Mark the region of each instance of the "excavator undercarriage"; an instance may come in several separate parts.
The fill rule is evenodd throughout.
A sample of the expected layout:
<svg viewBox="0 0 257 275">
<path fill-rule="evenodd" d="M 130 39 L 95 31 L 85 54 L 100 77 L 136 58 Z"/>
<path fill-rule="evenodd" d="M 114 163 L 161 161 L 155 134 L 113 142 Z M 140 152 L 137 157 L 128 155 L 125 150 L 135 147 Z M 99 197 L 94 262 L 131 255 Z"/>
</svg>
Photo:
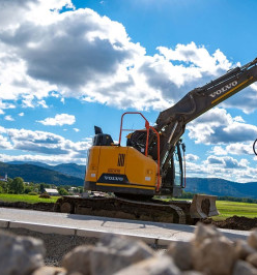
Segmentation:
<svg viewBox="0 0 257 275">
<path fill-rule="evenodd" d="M 65 213 L 99 216 L 114 218 L 147 221 L 186 224 L 195 224 L 198 220 L 217 215 L 219 214 L 215 206 L 216 196 L 195 195 L 192 201 L 173 200 L 170 202 L 165 202 L 157 199 L 153 199 L 145 201 L 139 201 L 117 197 L 107 197 L 96 195 L 85 198 L 75 198 L 71 196 L 64 196 L 57 201 L 55 205 L 55 211 Z"/>
</svg>

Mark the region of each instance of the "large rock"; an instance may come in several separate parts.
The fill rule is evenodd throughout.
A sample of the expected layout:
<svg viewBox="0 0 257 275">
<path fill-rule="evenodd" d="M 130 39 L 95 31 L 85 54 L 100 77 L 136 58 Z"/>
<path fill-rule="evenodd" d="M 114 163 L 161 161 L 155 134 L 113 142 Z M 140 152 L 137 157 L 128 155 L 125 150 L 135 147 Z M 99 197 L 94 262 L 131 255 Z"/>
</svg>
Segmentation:
<svg viewBox="0 0 257 275">
<path fill-rule="evenodd" d="M 246 241 L 242 240 L 236 240 L 235 245 L 235 251 L 237 255 L 238 258 L 244 260 L 251 254 L 255 253 L 256 252 L 254 248 L 253 248 L 249 245 L 248 244 Z"/>
<path fill-rule="evenodd" d="M 190 271 L 186 271 L 181 274 L 182 275 L 206 275 L 204 273 L 197 271 L 192 270 Z"/>
<path fill-rule="evenodd" d="M 57 267 L 43 266 L 45 267 L 42 267 L 33 272 L 33 274 L 31 275 L 67 275 L 67 271 L 65 269 Z"/>
<path fill-rule="evenodd" d="M 192 240 L 192 241 L 196 247 L 202 244 L 205 239 L 213 239 L 221 237 L 222 235 L 214 225 L 204 225 L 204 224 L 199 222 L 198 224 L 197 222 L 197 226 L 195 230 L 195 234 Z"/>
<path fill-rule="evenodd" d="M 247 263 L 248 262 L 256 268 L 257 268 L 257 251 L 256 253 L 250 254 L 246 259 Z"/>
<path fill-rule="evenodd" d="M 165 255 L 159 255 L 145 260 L 133 265 L 129 266 L 129 267 L 119 271 L 119 272 L 115 273 L 115 275 L 167 275 L 180 275 L 181 273 L 171 258 Z"/>
<path fill-rule="evenodd" d="M 256 269 L 248 263 L 244 261 L 240 260 L 238 260 L 235 265 L 233 271 L 232 275 L 257 275 L 257 269 Z"/>
<path fill-rule="evenodd" d="M 179 268 L 179 269 L 184 271 L 189 270 L 191 270 L 193 266 L 193 247 L 192 243 L 188 242 L 173 242 L 168 248 L 166 252 L 166 253 L 172 257 L 175 263 Z"/>
<path fill-rule="evenodd" d="M 91 270 L 90 255 L 94 248 L 93 246 L 79 246 L 74 249 L 65 255 L 62 261 L 62 266 L 66 269 L 68 270 L 69 274 L 74 273 L 80 273 L 84 275 L 89 275 L 91 274 Z M 99 261 L 101 260 L 100 258 Z"/>
<path fill-rule="evenodd" d="M 76 248 L 70 252 L 63 258 L 62 262 L 62 266 L 67 269 L 69 273 L 76 272 L 86 275 L 95 275 L 93 274 L 102 275 L 106 275 L 115 273 L 117 271 L 135 263 L 153 256 L 156 253 L 144 243 L 134 241 L 128 238 L 119 237 L 111 235 L 108 235 L 101 240 L 101 244 L 97 247 L 85 246 L 81 246 Z"/>
<path fill-rule="evenodd" d="M 154 256 L 155 252 L 144 243 L 140 241 L 135 241 L 129 238 L 118 237 L 113 235 L 107 235 L 101 242 L 101 246 L 96 247 L 91 254 L 90 260 L 92 275 L 96 274 L 107 275 L 112 274 L 128 266 L 148 258 Z"/>
<path fill-rule="evenodd" d="M 5 231 L 0 231 L 0 274 L 2 275 L 13 274 L 18 275 L 29 274 L 38 268 L 44 265 L 44 257 L 45 251 L 43 243 L 41 240 L 27 237 L 16 236 Z"/>
<path fill-rule="evenodd" d="M 249 245 L 255 249 L 257 250 L 257 229 L 253 230 L 252 230 L 247 240 Z"/>
<path fill-rule="evenodd" d="M 206 239 L 204 240 L 201 245 L 199 245 L 195 248 L 194 259 L 194 266 L 195 270 L 203 272 L 207 274 L 218 275 L 222 274 L 225 275 L 230 275 L 236 258 L 236 254 L 235 254 L 233 245 L 224 237 L 218 237 L 220 238 Z"/>
</svg>

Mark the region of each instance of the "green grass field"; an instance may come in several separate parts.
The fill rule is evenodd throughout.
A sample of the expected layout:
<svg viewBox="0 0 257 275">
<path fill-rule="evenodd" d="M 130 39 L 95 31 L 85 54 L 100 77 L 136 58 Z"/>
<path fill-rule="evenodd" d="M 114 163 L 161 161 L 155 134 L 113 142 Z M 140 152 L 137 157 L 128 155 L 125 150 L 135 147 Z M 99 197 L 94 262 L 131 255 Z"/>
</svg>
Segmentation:
<svg viewBox="0 0 257 275">
<path fill-rule="evenodd" d="M 56 201 L 59 197 L 52 197 L 48 199 L 43 198 L 39 198 L 39 196 L 38 195 L 34 195 L 16 194 L 0 194 L 0 201 L 11 202 L 25 202 L 33 204 L 36 203 L 40 202 L 49 203 L 55 203 Z"/>
<path fill-rule="evenodd" d="M 247 217 L 250 218 L 257 218 L 257 204 L 249 203 L 238 202 L 226 201 L 217 201 L 216 204 L 218 211 L 219 209 L 220 215 L 216 217 L 213 218 L 216 220 L 223 220 L 230 217 L 234 216 L 234 215 Z"/>
</svg>

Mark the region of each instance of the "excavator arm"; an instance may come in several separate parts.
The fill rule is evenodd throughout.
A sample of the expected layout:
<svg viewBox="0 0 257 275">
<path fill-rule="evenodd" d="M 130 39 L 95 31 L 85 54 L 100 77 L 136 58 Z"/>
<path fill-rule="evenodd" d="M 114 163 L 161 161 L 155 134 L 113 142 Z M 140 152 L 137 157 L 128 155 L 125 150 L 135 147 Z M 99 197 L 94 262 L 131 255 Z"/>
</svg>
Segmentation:
<svg viewBox="0 0 257 275">
<path fill-rule="evenodd" d="M 217 79 L 201 87 L 195 89 L 186 94 L 182 99 L 169 109 L 167 109 L 160 113 L 157 119 L 155 128 L 161 135 L 161 147 L 160 151 L 161 167 L 161 173 L 164 180 L 170 165 L 170 161 L 173 156 L 176 144 L 177 144 L 185 130 L 185 126 L 190 122 L 220 103 L 253 83 L 257 80 L 257 58 L 251 62 L 241 67 L 236 67 Z M 136 148 L 144 147 L 144 141 L 146 140 L 145 133 L 141 131 L 135 131 L 130 137 L 129 142 Z M 155 135 L 150 136 L 149 149 L 149 154 L 156 160 L 156 142 Z"/>
</svg>

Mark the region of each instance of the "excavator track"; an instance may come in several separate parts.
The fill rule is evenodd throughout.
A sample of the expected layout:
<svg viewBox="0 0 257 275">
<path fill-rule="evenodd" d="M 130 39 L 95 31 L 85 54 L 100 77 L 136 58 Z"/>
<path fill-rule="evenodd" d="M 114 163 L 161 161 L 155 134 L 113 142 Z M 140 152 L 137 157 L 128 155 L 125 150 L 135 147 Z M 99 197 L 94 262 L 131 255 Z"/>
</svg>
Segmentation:
<svg viewBox="0 0 257 275">
<path fill-rule="evenodd" d="M 190 210 L 191 202 L 183 201 L 164 202 L 156 200 L 142 201 L 137 201 L 119 197 L 113 198 L 100 197 L 78 198 L 64 196 L 57 201 L 55 207 L 55 211 L 65 213 L 99 216 L 124 219 L 128 219 L 146 221 L 186 224 L 195 224 L 197 219 L 192 219 L 190 215 Z"/>
</svg>

